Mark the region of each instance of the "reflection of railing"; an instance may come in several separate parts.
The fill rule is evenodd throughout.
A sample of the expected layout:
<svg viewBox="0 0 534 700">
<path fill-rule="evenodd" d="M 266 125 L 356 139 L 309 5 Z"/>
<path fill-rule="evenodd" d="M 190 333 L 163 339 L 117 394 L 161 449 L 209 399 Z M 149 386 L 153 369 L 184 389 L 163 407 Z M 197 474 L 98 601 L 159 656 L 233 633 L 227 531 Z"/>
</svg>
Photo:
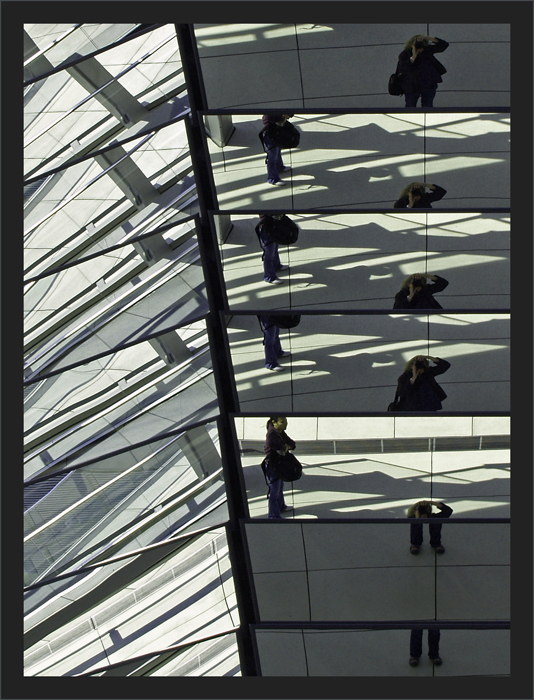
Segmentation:
<svg viewBox="0 0 534 700">
<path fill-rule="evenodd" d="M 205 645 L 211 641 L 216 641 L 204 651 L 196 649 L 193 658 L 189 658 L 180 664 L 173 665 L 172 673 L 166 672 L 161 675 L 200 676 L 199 670 L 204 663 L 211 662 L 214 657 L 231 650 L 237 655 L 237 642 L 233 633 L 238 632 L 239 626 L 235 626 L 215 635 L 211 635 L 195 639 L 189 642 L 169 647 L 147 654 L 131 657 L 127 660 L 95 669 L 86 673 L 74 674 L 75 677 L 84 677 L 114 675 L 116 670 L 127 667 L 129 676 L 159 675 L 155 672 L 165 667 L 195 646 Z M 138 664 L 138 668 L 133 672 L 131 668 Z"/>
<path fill-rule="evenodd" d="M 482 435 L 478 436 L 392 438 L 324 440 L 298 440 L 298 453 L 305 455 L 338 455 L 417 452 L 433 452 L 457 450 L 483 450 L 494 449 L 498 450 L 509 449 L 511 445 L 510 435 Z M 263 454 L 264 441 L 254 440 L 240 440 L 240 454 L 257 453 Z"/>
<path fill-rule="evenodd" d="M 142 299 L 150 296 L 153 292 L 200 259 L 196 242 L 191 246 L 174 258 L 151 270 L 151 273 L 142 279 L 139 284 L 128 289 L 89 317 L 59 337 L 55 337 L 52 342 L 42 347 L 34 354 L 28 356 L 25 360 L 25 365 L 34 364 L 50 352 L 55 347 L 63 343 L 69 338 L 78 335 L 60 349 L 59 356 L 54 355 L 24 379 L 29 381 L 35 373 L 41 373 L 46 366 L 91 335 L 97 332 L 99 328 L 108 323 L 137 303 Z M 126 274 L 124 282 L 131 278 L 131 274 Z M 185 262 L 181 262 L 185 257 L 190 257 Z M 40 329 L 43 324 L 39 324 Z"/>
<path fill-rule="evenodd" d="M 155 478 L 164 467 L 160 467 L 154 472 L 142 476 L 142 481 L 129 492 L 127 496 L 100 515 L 98 511 L 103 505 L 95 503 L 92 514 L 97 516 L 97 522 L 88 528 L 83 515 L 83 505 L 93 499 L 100 498 L 107 489 L 111 489 L 117 482 L 126 479 L 129 486 L 128 476 L 145 465 L 152 459 L 153 455 L 150 455 L 71 505 L 36 529 L 24 538 L 25 544 L 48 529 L 58 525 L 63 519 L 69 525 L 69 515 L 74 514 L 74 527 L 70 526 L 70 537 L 75 536 L 76 528 L 82 531 L 81 537 L 69 541 L 67 548 L 44 570 L 31 583 L 36 583 L 44 579 L 50 572 L 61 572 L 61 562 L 73 554 L 98 530 L 105 529 L 110 519 L 123 517 L 126 503 L 134 498 L 141 488 L 145 488 L 149 482 Z M 134 536 L 138 537 L 141 530 L 145 530 L 152 523 L 163 519 L 176 509 L 198 497 L 211 485 L 220 480 L 222 473 L 222 467 L 185 490 L 179 492 L 166 502 L 160 503 L 155 507 L 147 507 L 145 513 L 138 514 L 132 525 L 123 529 L 118 528 L 113 535 L 99 544 L 96 550 L 80 554 L 82 560 L 76 562 L 76 569 L 82 568 L 87 564 L 98 559 L 107 551 L 127 542 Z M 77 523 L 75 512 L 82 507 L 82 523 Z M 217 506 L 226 499 L 224 495 L 216 501 Z M 187 528 L 195 521 L 188 519 Z M 205 512 L 200 508 L 200 516 L 204 516 Z M 54 550 L 51 543 L 48 550 Z M 37 551 L 41 548 L 37 544 Z M 68 560 L 65 565 L 69 566 Z"/>
<path fill-rule="evenodd" d="M 195 375 L 188 380 L 171 391 L 143 407 L 134 413 L 118 420 L 108 427 L 94 434 L 75 447 L 71 448 L 45 465 L 43 469 L 49 469 L 59 462 L 62 462 L 70 456 L 86 448 L 91 444 L 115 432 L 119 432 L 121 427 L 134 420 L 140 416 L 153 410 L 158 406 L 171 399 L 213 374 L 213 370 L 209 367 L 197 370 Z M 66 429 L 58 435 L 41 442 L 41 438 L 36 437 L 37 445 L 25 458 L 25 462 L 30 461 L 60 442 L 70 435 L 104 417 L 111 411 L 133 401 L 157 386 L 163 380 L 162 375 L 158 376 L 118 401 L 110 408 L 106 408 L 87 418 L 73 426 Z M 164 378 L 168 381 L 198 358 L 209 353 L 209 347 L 204 347 L 189 358 L 175 367 L 165 372 Z"/>
<path fill-rule="evenodd" d="M 126 590 L 115 592 L 107 606 L 86 612 L 84 619 L 73 628 L 67 628 L 65 622 L 54 618 L 58 605 L 48 599 L 26 616 L 27 632 L 27 647 L 32 648 L 40 638 L 39 626 L 53 618 L 47 637 L 51 639 L 26 654 L 25 661 L 26 669 L 36 665 L 54 653 L 75 658 L 79 652 L 85 660 L 83 643 L 70 650 L 65 649 L 96 628 L 109 630 L 111 620 L 120 618 L 125 611 L 133 611 L 128 615 L 131 634 L 128 639 L 134 641 L 158 624 L 164 624 L 166 617 L 158 618 L 158 605 L 164 595 L 164 587 L 173 586 L 173 605 L 188 603 L 188 610 L 196 603 L 201 605 L 203 597 L 210 594 L 210 605 L 215 586 L 218 590 L 219 603 L 225 604 L 229 620 L 224 619 L 224 628 L 216 630 L 215 634 L 202 636 L 186 627 L 178 637 L 186 638 L 182 644 L 162 649 L 173 653 L 235 631 L 232 618 L 235 601 L 229 609 L 224 583 L 231 576 L 226 537 L 220 524 L 192 532 L 178 538 L 168 539 L 86 567 L 82 570 L 62 574 L 52 580 L 45 581 L 26 587 L 27 592 L 38 589 L 46 594 L 47 586 L 64 579 L 72 585 L 62 588 L 65 594 L 60 604 L 64 619 L 69 617 L 69 590 L 80 596 L 109 577 L 124 563 L 123 575 L 133 577 Z M 197 600 L 191 602 L 189 586 L 198 567 L 203 567 L 205 589 L 197 590 Z M 141 582 L 135 580 L 140 576 L 129 572 L 128 565 L 140 557 L 147 569 Z M 148 627 L 144 624 L 142 616 L 153 608 L 155 612 Z M 151 553 L 156 554 L 159 549 L 162 562 L 155 565 Z M 159 651 L 143 654 L 141 658 L 145 660 Z M 96 584 L 88 580 L 93 574 L 98 576 Z M 102 668 L 83 675 L 101 674 Z M 89 577 L 81 577 L 82 572 L 92 572 Z M 30 604 L 33 597 L 30 592 L 26 597 Z M 156 593 L 158 598 L 150 604 L 150 599 Z M 222 577 L 219 559 L 223 561 Z M 49 609 L 52 603 L 53 614 Z"/>
</svg>

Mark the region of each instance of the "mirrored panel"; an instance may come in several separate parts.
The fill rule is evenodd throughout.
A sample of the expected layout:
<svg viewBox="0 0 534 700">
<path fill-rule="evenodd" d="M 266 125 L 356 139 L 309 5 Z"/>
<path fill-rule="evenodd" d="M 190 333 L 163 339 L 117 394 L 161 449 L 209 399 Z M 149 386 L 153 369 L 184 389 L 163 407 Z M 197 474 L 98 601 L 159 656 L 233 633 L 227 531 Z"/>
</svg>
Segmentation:
<svg viewBox="0 0 534 700">
<path fill-rule="evenodd" d="M 392 415 L 388 417 L 364 417 L 288 416 L 285 433 L 295 444 L 294 455 L 302 464 L 302 475 L 298 480 L 283 483 L 282 498 L 291 509 L 280 513 L 284 520 L 328 518 L 405 518 L 409 508 L 422 499 L 444 501 L 453 511 L 455 517 L 510 517 L 510 419 L 506 417 L 404 417 Z M 269 415 L 235 417 L 250 517 L 265 518 L 277 507 L 269 500 L 270 487 L 261 465 L 265 455 Z"/>
<path fill-rule="evenodd" d="M 477 676 L 496 677 L 510 675 L 510 629 L 482 629 L 442 628 L 384 629 L 309 629 L 270 629 L 263 626 L 254 630 L 257 652 L 260 662 L 262 676 L 400 676 L 417 678 L 432 676 L 443 677 L 460 676 L 464 677 Z M 409 664 L 412 658 L 418 658 L 417 666 Z M 421 656 L 411 657 L 412 651 Z M 442 663 L 433 662 L 438 657 Z"/>
<path fill-rule="evenodd" d="M 404 108 L 407 101 L 402 97 L 388 94 L 388 78 L 395 70 L 399 56 L 409 40 L 421 35 L 438 50 L 436 57 L 447 71 L 442 76 L 437 72 L 435 85 L 437 92 L 433 103 L 435 107 L 510 106 L 510 24 L 476 23 L 460 23 L 467 18 L 451 11 L 448 23 L 405 23 L 406 15 L 400 7 L 398 17 L 388 16 L 389 23 L 383 23 L 384 13 L 380 6 L 366 6 L 366 23 L 354 24 L 355 14 L 348 8 L 333 15 L 339 23 L 313 24 L 298 22 L 294 24 L 194 24 L 209 108 L 254 107 L 259 104 L 285 105 L 297 108 L 304 103 L 309 107 Z M 228 75 L 239 75 L 239 79 L 228 80 Z M 509 13 L 502 20 L 509 22 Z"/>
<path fill-rule="evenodd" d="M 510 407 L 509 378 L 509 314 L 406 314 L 401 312 L 396 314 L 257 314 L 232 314 L 227 330 L 241 411 L 283 412 L 386 412 L 390 404 L 399 399 L 392 411 L 508 411 Z"/>
<path fill-rule="evenodd" d="M 406 208 L 410 206 L 427 209 L 490 208 L 510 206 L 510 112 L 486 113 L 431 113 L 377 114 L 293 114 L 288 121 L 300 134 L 299 145 L 275 147 L 281 142 L 271 129 L 260 136 L 265 127 L 261 115 L 234 115 L 232 119 L 235 129 L 224 147 L 208 141 L 220 209 L 278 209 L 283 211 L 328 208 Z M 406 188 L 415 184 L 420 192 L 415 204 L 409 199 Z M 267 112 L 266 117 L 280 124 L 285 116 L 279 112 Z"/>
<path fill-rule="evenodd" d="M 276 621 L 347 622 L 352 621 L 425 620 L 448 621 L 471 620 L 510 620 L 510 521 L 488 520 L 473 523 L 454 517 L 443 521 L 414 517 L 409 520 L 334 522 L 279 521 L 244 522 L 260 622 Z M 423 541 L 417 556 L 411 551 L 420 528 Z"/>
<path fill-rule="evenodd" d="M 510 309 L 510 217 L 506 214 L 472 213 L 395 213 L 381 214 L 324 212 L 307 214 L 290 212 L 279 219 L 271 215 L 233 213 L 229 215 L 231 229 L 220 243 L 221 258 L 230 309 L 381 309 L 404 308 L 417 310 L 434 308 L 483 310 L 484 309 Z M 409 287 L 411 275 L 422 275 L 423 287 L 413 292 Z M 297 227 L 296 240 L 288 245 L 278 241 L 294 239 L 292 224 Z"/>
</svg>

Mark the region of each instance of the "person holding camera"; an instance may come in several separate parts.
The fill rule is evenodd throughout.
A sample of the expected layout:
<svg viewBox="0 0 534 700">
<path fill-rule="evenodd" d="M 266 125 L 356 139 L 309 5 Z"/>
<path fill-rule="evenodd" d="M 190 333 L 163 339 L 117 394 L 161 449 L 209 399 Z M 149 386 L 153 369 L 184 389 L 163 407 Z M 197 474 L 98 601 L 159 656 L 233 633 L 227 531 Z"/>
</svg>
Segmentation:
<svg viewBox="0 0 534 700">
<path fill-rule="evenodd" d="M 394 204 L 394 208 L 432 208 L 431 203 L 440 200 L 446 193 L 445 189 L 434 184 L 414 181 L 410 183 L 401 190 L 399 198 Z M 425 191 L 428 188 L 430 192 Z"/>
<path fill-rule="evenodd" d="M 427 519 L 436 518 L 449 518 L 454 510 L 442 502 L 421 500 L 410 507 L 407 512 L 407 518 Z M 423 540 L 423 524 L 420 522 L 410 524 L 410 552 L 415 555 L 419 553 Z M 445 548 L 441 545 L 441 535 L 442 523 L 429 523 L 430 545 L 437 553 L 441 554 L 445 552 Z M 436 506 L 440 513 L 432 513 L 432 506 Z"/>
<path fill-rule="evenodd" d="M 434 299 L 433 295 L 444 290 L 449 284 L 447 280 L 437 275 L 430 275 L 422 273 L 417 273 L 409 276 L 404 280 L 399 291 L 395 296 L 394 309 L 428 309 L 435 308 L 440 309 L 444 308 Z M 432 284 L 428 284 L 427 280 L 431 280 Z"/>
<path fill-rule="evenodd" d="M 293 115 L 278 113 L 269 113 L 262 116 L 263 127 L 262 140 L 267 155 L 266 159 L 267 171 L 267 182 L 272 185 L 277 186 L 285 186 L 286 184 L 280 177 L 280 172 L 291 171 L 291 166 L 284 166 L 281 155 L 281 148 L 275 145 L 270 135 L 271 130 L 273 125 L 283 126 L 285 122 Z"/>
<path fill-rule="evenodd" d="M 438 84 L 442 82 L 442 76 L 446 71 L 443 65 L 435 58 L 434 54 L 445 51 L 449 45 L 447 41 L 434 37 L 419 35 L 415 35 L 406 42 L 403 50 L 399 55 L 398 73 L 400 73 L 402 90 L 405 96 L 405 108 L 415 108 L 420 97 L 422 108 L 432 108 Z"/>
<path fill-rule="evenodd" d="M 264 446 L 265 460 L 265 474 L 266 480 L 269 486 L 268 501 L 268 519 L 280 519 L 281 513 L 293 510 L 292 506 L 286 506 L 283 493 L 283 481 L 274 470 L 271 465 L 275 459 L 274 454 L 285 455 L 288 451 L 296 449 L 296 444 L 285 432 L 288 422 L 286 417 L 280 416 L 270 417 L 266 425 L 267 430 L 266 439 Z"/>
<path fill-rule="evenodd" d="M 406 363 L 402 375 L 398 378 L 398 382 L 393 411 L 436 411 L 442 408 L 442 401 L 448 396 L 435 379 L 435 376 L 445 373 L 451 366 L 449 362 L 437 357 L 419 355 L 412 358 Z M 430 362 L 434 363 L 433 367 Z"/>
</svg>

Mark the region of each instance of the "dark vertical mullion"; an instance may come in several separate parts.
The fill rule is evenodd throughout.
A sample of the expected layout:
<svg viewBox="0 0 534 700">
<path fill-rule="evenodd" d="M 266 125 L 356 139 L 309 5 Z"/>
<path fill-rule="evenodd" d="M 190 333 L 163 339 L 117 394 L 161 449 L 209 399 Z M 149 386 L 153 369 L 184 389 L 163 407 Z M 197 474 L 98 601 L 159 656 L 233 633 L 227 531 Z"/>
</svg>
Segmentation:
<svg viewBox="0 0 534 700">
<path fill-rule="evenodd" d="M 258 672 L 250 629 L 250 625 L 256 622 L 251 585 L 246 568 L 246 547 L 238 520 L 249 517 L 244 480 L 240 464 L 235 428 L 231 415 L 240 411 L 230 357 L 223 311 L 228 310 L 228 301 L 220 261 L 217 239 L 209 212 L 218 210 L 215 186 L 202 117 L 198 112 L 207 109 L 207 103 L 193 27 L 187 24 L 176 24 L 176 30 L 191 111 L 190 119 L 185 120 L 187 136 L 191 155 L 199 203 L 198 240 L 210 313 L 207 322 L 207 326 L 220 415 L 218 419 L 220 445 L 229 515 L 226 530 L 240 622 L 240 626 L 237 635 L 242 676 L 257 676 Z"/>
</svg>

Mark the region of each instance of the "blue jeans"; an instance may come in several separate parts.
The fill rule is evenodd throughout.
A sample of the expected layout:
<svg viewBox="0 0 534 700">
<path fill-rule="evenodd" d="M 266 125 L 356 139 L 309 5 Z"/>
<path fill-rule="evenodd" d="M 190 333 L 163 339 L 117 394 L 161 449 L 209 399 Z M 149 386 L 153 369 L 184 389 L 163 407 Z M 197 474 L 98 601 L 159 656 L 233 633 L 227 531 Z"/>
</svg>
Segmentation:
<svg viewBox="0 0 534 700">
<path fill-rule="evenodd" d="M 419 658 L 422 654 L 422 645 L 423 629 L 411 629 L 410 646 L 410 657 Z M 432 659 L 439 658 L 439 651 L 440 629 L 428 629 L 428 648 L 429 646 L 428 656 Z"/>
<path fill-rule="evenodd" d="M 283 482 L 270 467 L 266 463 L 266 470 L 267 481 L 269 485 L 268 506 L 268 519 L 281 518 L 281 511 L 285 506 L 283 490 Z"/>
<path fill-rule="evenodd" d="M 280 176 L 279 171 L 284 168 L 281 155 L 281 149 L 273 144 L 270 138 L 264 135 L 263 141 L 264 145 L 267 150 L 267 182 L 276 182 L 280 180 Z"/>
<path fill-rule="evenodd" d="M 281 266 L 278 250 L 278 244 L 270 239 L 260 230 L 260 241 L 264 252 L 262 257 L 264 274 L 264 280 L 270 282 L 277 278 L 276 272 Z"/>
<path fill-rule="evenodd" d="M 410 93 L 405 93 L 405 107 L 410 108 L 416 108 L 419 97 L 421 97 L 421 107 L 424 108 L 433 107 L 433 100 L 436 94 L 437 88 L 433 88 Z"/>
<path fill-rule="evenodd" d="M 266 329 L 262 324 L 264 336 L 265 368 L 271 368 L 279 365 L 278 358 L 281 355 L 282 351 L 279 335 L 279 327 L 272 325 Z"/>
</svg>

